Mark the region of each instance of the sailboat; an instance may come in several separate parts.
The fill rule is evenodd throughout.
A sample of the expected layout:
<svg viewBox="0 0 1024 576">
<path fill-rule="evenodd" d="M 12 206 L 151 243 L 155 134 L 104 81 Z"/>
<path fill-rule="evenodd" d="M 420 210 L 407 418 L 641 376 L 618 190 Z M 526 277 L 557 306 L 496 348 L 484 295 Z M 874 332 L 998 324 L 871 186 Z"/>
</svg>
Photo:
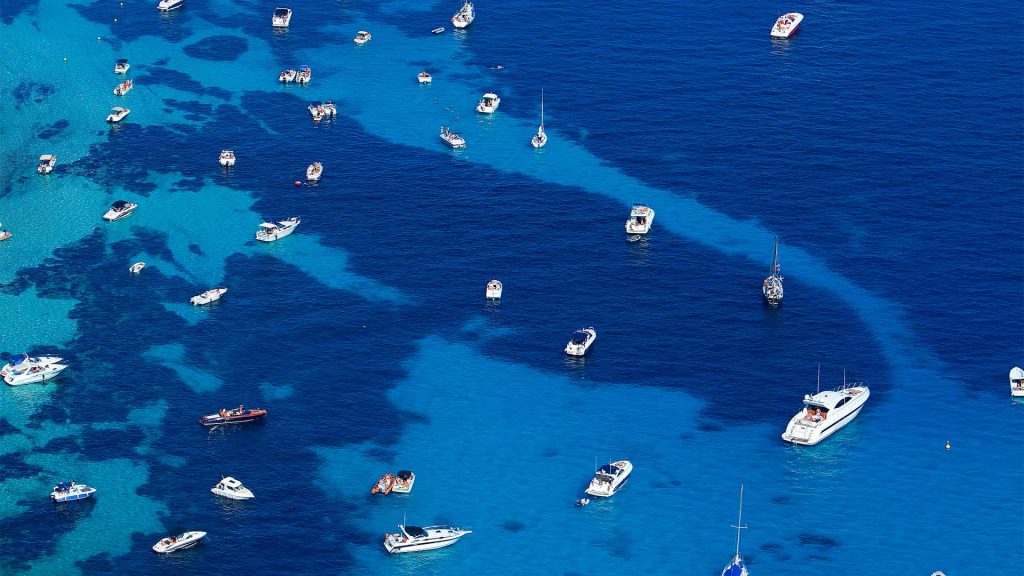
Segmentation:
<svg viewBox="0 0 1024 576">
<path fill-rule="evenodd" d="M 762 287 L 763 297 L 768 304 L 772 306 L 778 306 L 781 302 L 783 298 L 783 278 L 780 274 L 780 266 L 778 260 L 778 237 L 775 237 L 773 260 L 770 271 L 770 275 L 764 279 Z"/>
<path fill-rule="evenodd" d="M 744 560 L 739 552 L 740 536 L 740 531 L 747 527 L 742 524 L 742 511 L 743 485 L 741 485 L 740 494 L 740 502 L 738 522 L 734 527 L 737 528 L 737 534 L 736 551 L 731 563 L 724 568 L 722 572 L 722 576 L 749 576 Z"/>
<path fill-rule="evenodd" d="M 541 121 L 536 134 L 532 137 L 531 142 L 532 146 L 536 149 L 542 148 L 547 142 L 548 138 L 544 130 L 543 95 L 543 88 L 542 90 L 541 113 Z"/>
</svg>

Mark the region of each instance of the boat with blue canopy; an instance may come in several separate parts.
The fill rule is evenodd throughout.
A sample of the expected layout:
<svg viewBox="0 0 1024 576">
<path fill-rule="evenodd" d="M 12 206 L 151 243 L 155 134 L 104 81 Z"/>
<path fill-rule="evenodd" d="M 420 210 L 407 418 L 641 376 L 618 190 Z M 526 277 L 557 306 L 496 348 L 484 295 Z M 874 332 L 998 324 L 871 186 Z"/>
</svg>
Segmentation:
<svg viewBox="0 0 1024 576">
<path fill-rule="evenodd" d="M 92 494 L 96 492 L 96 489 L 82 484 L 76 484 L 73 480 L 69 483 L 61 482 L 54 486 L 50 495 L 51 500 L 58 503 L 84 499 L 89 498 Z"/>
</svg>

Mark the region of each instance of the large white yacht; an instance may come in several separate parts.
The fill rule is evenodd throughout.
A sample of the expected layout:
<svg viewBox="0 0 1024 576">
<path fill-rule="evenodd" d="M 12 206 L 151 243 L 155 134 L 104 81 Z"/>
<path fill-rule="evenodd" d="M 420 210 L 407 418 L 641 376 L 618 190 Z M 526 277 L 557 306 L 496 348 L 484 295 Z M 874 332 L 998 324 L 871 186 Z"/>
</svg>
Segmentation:
<svg viewBox="0 0 1024 576">
<path fill-rule="evenodd" d="M 389 533 L 385 535 L 384 546 L 389 553 L 400 553 L 432 550 L 452 545 L 465 535 L 472 531 L 446 525 L 441 525 L 424 527 L 408 526 L 399 523 L 400 533 Z"/>
<path fill-rule="evenodd" d="M 272 26 L 278 28 L 285 28 L 289 27 L 292 14 L 291 9 L 284 7 L 276 7 L 272 16 Z"/>
<path fill-rule="evenodd" d="M 256 240 L 264 242 L 272 242 L 290 235 L 302 221 L 297 217 L 291 217 L 289 219 L 275 223 L 271 222 L 264 222 L 260 224 L 260 228 L 256 233 Z"/>
<path fill-rule="evenodd" d="M 643 204 L 638 204 L 634 203 L 631 209 L 630 217 L 625 224 L 625 229 L 627 234 L 647 234 L 650 230 L 655 214 L 654 210 Z"/>
<path fill-rule="evenodd" d="M 597 470 L 586 491 L 587 494 L 597 497 L 610 497 L 619 491 L 625 484 L 633 469 L 631 462 L 625 460 L 610 463 L 602 466 Z"/>
<path fill-rule="evenodd" d="M 859 413 L 870 395 L 869 388 L 864 384 L 846 385 L 844 376 L 844 386 L 836 390 L 820 391 L 813 395 L 806 394 L 803 401 L 805 406 L 791 419 L 782 437 L 784 441 L 802 445 L 815 445 L 850 423 Z"/>
<path fill-rule="evenodd" d="M 765 302 L 772 306 L 777 306 L 782 302 L 784 294 L 783 283 L 783 277 L 780 273 L 780 265 L 778 259 L 778 236 L 775 240 L 772 265 L 770 271 L 770 275 L 763 280 L 762 291 Z"/>
<path fill-rule="evenodd" d="M 574 356 L 584 356 L 590 347 L 596 339 L 596 330 L 592 327 L 588 327 L 582 329 L 576 330 L 567 344 L 565 348 L 565 353 Z"/>
<path fill-rule="evenodd" d="M 475 110 L 480 113 L 491 114 L 497 110 L 501 101 L 497 95 L 493 93 L 485 93 L 482 97 Z"/>
<path fill-rule="evenodd" d="M 200 531 L 189 531 L 178 535 L 164 538 L 151 547 L 153 551 L 159 553 L 168 553 L 193 547 L 198 544 L 201 539 L 206 536 L 206 532 Z"/>
<path fill-rule="evenodd" d="M 1012 397 L 1024 397 L 1024 370 L 1019 367 L 1014 367 L 1009 373 L 1009 378 L 1011 393 Z"/>
<path fill-rule="evenodd" d="M 457 13 L 453 15 L 451 21 L 454 27 L 459 29 L 463 29 L 470 25 L 475 20 L 475 11 L 474 6 L 471 1 L 466 0 Z"/>
<path fill-rule="evenodd" d="M 61 363 L 63 359 L 59 357 L 42 356 L 38 357 L 30 357 L 26 354 L 21 354 L 11 358 L 10 362 L 0 369 L 0 375 L 8 385 L 15 386 L 40 382 L 54 378 L 68 366 Z"/>
<path fill-rule="evenodd" d="M 771 30 L 771 37 L 778 38 L 789 38 L 797 29 L 804 17 L 801 13 L 787 13 L 780 16 L 776 21 Z"/>
<path fill-rule="evenodd" d="M 451 132 L 449 128 L 442 126 L 440 132 L 440 138 L 449 146 L 454 149 L 466 148 L 466 140 L 458 134 Z"/>
<path fill-rule="evenodd" d="M 245 500 L 254 498 L 254 494 L 239 481 L 231 476 L 223 478 L 218 484 L 211 488 L 211 492 L 216 495 L 235 500 Z"/>
<path fill-rule="evenodd" d="M 487 283 L 485 292 L 487 300 L 497 300 L 502 297 L 503 285 L 498 279 L 493 279 Z"/>
</svg>

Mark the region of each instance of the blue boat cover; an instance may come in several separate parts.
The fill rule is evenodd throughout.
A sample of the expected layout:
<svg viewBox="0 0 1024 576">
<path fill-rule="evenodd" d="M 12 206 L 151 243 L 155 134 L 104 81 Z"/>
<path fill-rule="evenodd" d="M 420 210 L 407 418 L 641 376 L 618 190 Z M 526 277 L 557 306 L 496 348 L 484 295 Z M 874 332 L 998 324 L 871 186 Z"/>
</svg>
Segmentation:
<svg viewBox="0 0 1024 576">
<path fill-rule="evenodd" d="M 742 557 L 735 562 L 726 567 L 722 572 L 722 576 L 742 576 L 745 568 L 745 564 Z"/>
<path fill-rule="evenodd" d="M 584 331 L 580 330 L 573 333 L 572 342 L 574 344 L 584 344 L 589 337 L 589 333 Z"/>
<path fill-rule="evenodd" d="M 17 366 L 23 363 L 28 361 L 29 357 L 27 354 L 22 354 L 16 357 L 12 357 L 11 362 L 10 362 L 12 366 Z"/>
<path fill-rule="evenodd" d="M 70 489 L 70 485 L 66 483 L 62 482 L 60 482 L 56 487 L 58 491 L 67 491 Z"/>
</svg>

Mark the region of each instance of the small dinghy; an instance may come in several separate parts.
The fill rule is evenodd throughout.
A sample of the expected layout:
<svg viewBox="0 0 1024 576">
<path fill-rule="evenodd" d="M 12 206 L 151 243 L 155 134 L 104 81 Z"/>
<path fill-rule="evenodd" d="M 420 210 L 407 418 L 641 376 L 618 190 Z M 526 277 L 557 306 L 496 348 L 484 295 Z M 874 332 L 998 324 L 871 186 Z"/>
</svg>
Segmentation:
<svg viewBox="0 0 1024 576">
<path fill-rule="evenodd" d="M 432 78 L 430 74 L 424 70 L 419 73 L 417 77 L 420 84 L 429 84 L 432 82 Z"/>
<path fill-rule="evenodd" d="M 430 32 L 435 35 L 443 33 L 446 29 L 443 27 L 437 27 Z"/>
<path fill-rule="evenodd" d="M 131 274 L 138 274 L 146 267 L 146 263 L 142 261 L 133 264 L 129 269 Z"/>
<path fill-rule="evenodd" d="M 371 489 L 371 494 L 375 494 L 379 493 L 383 495 L 389 494 L 393 488 L 395 479 L 394 475 L 390 473 L 385 473 Z"/>
<path fill-rule="evenodd" d="M 628 235 L 627 237 L 627 241 L 633 243 L 631 242 L 636 242 L 641 240 L 642 239 L 642 235 L 638 234 L 633 234 L 635 235 Z"/>
<path fill-rule="evenodd" d="M 254 498 L 254 494 L 239 481 L 231 477 L 224 477 L 218 484 L 211 488 L 211 492 L 216 495 L 235 500 L 245 500 Z"/>
<path fill-rule="evenodd" d="M 121 59 L 116 60 L 114 68 L 114 74 L 125 74 L 130 69 L 130 65 L 127 59 Z"/>
<path fill-rule="evenodd" d="M 364 44 L 368 42 L 372 39 L 372 35 L 366 31 L 358 31 L 356 36 L 354 38 L 354 42 L 360 45 Z"/>
<path fill-rule="evenodd" d="M 487 283 L 485 293 L 487 300 L 498 300 L 502 297 L 503 285 L 499 280 L 493 279 Z"/>
<path fill-rule="evenodd" d="M 201 305 L 205 305 L 220 299 L 227 291 L 227 287 L 218 287 L 204 292 L 191 298 L 190 303 L 197 306 Z"/>
<path fill-rule="evenodd" d="M 0 229 L 0 241 L 6 240 L 12 237 L 14 235 L 10 232 L 2 229 Z M 1 224 L 0 224 L 1 227 L 3 225 Z"/>
<path fill-rule="evenodd" d="M 246 423 L 261 420 L 267 415 L 267 411 L 260 408 L 253 408 L 247 409 L 240 405 L 239 407 L 231 410 L 225 409 L 221 409 L 218 413 L 204 416 L 198 421 L 205 426 L 216 426 L 221 425 Z"/>
<path fill-rule="evenodd" d="M 311 70 L 309 66 L 303 65 L 299 69 L 295 77 L 295 82 L 300 84 L 304 84 L 308 85 L 311 80 Z"/>
<path fill-rule="evenodd" d="M 297 74 L 296 70 L 288 69 L 281 72 L 279 76 L 279 81 L 285 83 L 290 83 L 295 81 Z"/>
<path fill-rule="evenodd" d="M 206 532 L 198 531 L 189 531 L 178 535 L 164 538 L 152 546 L 152 550 L 157 553 L 169 553 L 193 547 L 198 544 L 200 540 L 206 536 Z"/>
<path fill-rule="evenodd" d="M 575 505 L 578 507 L 582 507 L 586 506 L 590 503 L 590 499 L 588 498 L 581 498 L 575 501 Z"/>
<path fill-rule="evenodd" d="M 122 96 L 124 95 L 133 88 L 133 83 L 131 79 L 128 79 L 123 82 L 117 85 L 113 91 L 113 95 Z"/>
<path fill-rule="evenodd" d="M 117 123 L 124 119 L 130 112 L 130 109 L 122 107 L 113 107 L 111 113 L 106 117 L 106 121 L 112 124 Z"/>
<path fill-rule="evenodd" d="M 219 156 L 219 164 L 223 167 L 234 167 L 236 160 L 236 156 L 232 150 L 222 150 Z"/>
<path fill-rule="evenodd" d="M 51 500 L 58 503 L 84 499 L 89 498 L 92 494 L 96 492 L 96 489 L 82 484 L 77 484 L 73 481 L 69 483 L 58 483 L 53 489 L 50 495 Z"/>
<path fill-rule="evenodd" d="M 56 162 L 56 156 L 51 154 L 45 154 L 40 156 L 38 165 L 37 166 L 37 174 L 43 174 L 41 175 L 49 174 L 55 166 Z"/>
<path fill-rule="evenodd" d="M 307 180 L 315 182 L 319 181 L 322 175 L 323 168 L 321 162 L 315 162 L 308 166 L 306 172 Z"/>
</svg>

